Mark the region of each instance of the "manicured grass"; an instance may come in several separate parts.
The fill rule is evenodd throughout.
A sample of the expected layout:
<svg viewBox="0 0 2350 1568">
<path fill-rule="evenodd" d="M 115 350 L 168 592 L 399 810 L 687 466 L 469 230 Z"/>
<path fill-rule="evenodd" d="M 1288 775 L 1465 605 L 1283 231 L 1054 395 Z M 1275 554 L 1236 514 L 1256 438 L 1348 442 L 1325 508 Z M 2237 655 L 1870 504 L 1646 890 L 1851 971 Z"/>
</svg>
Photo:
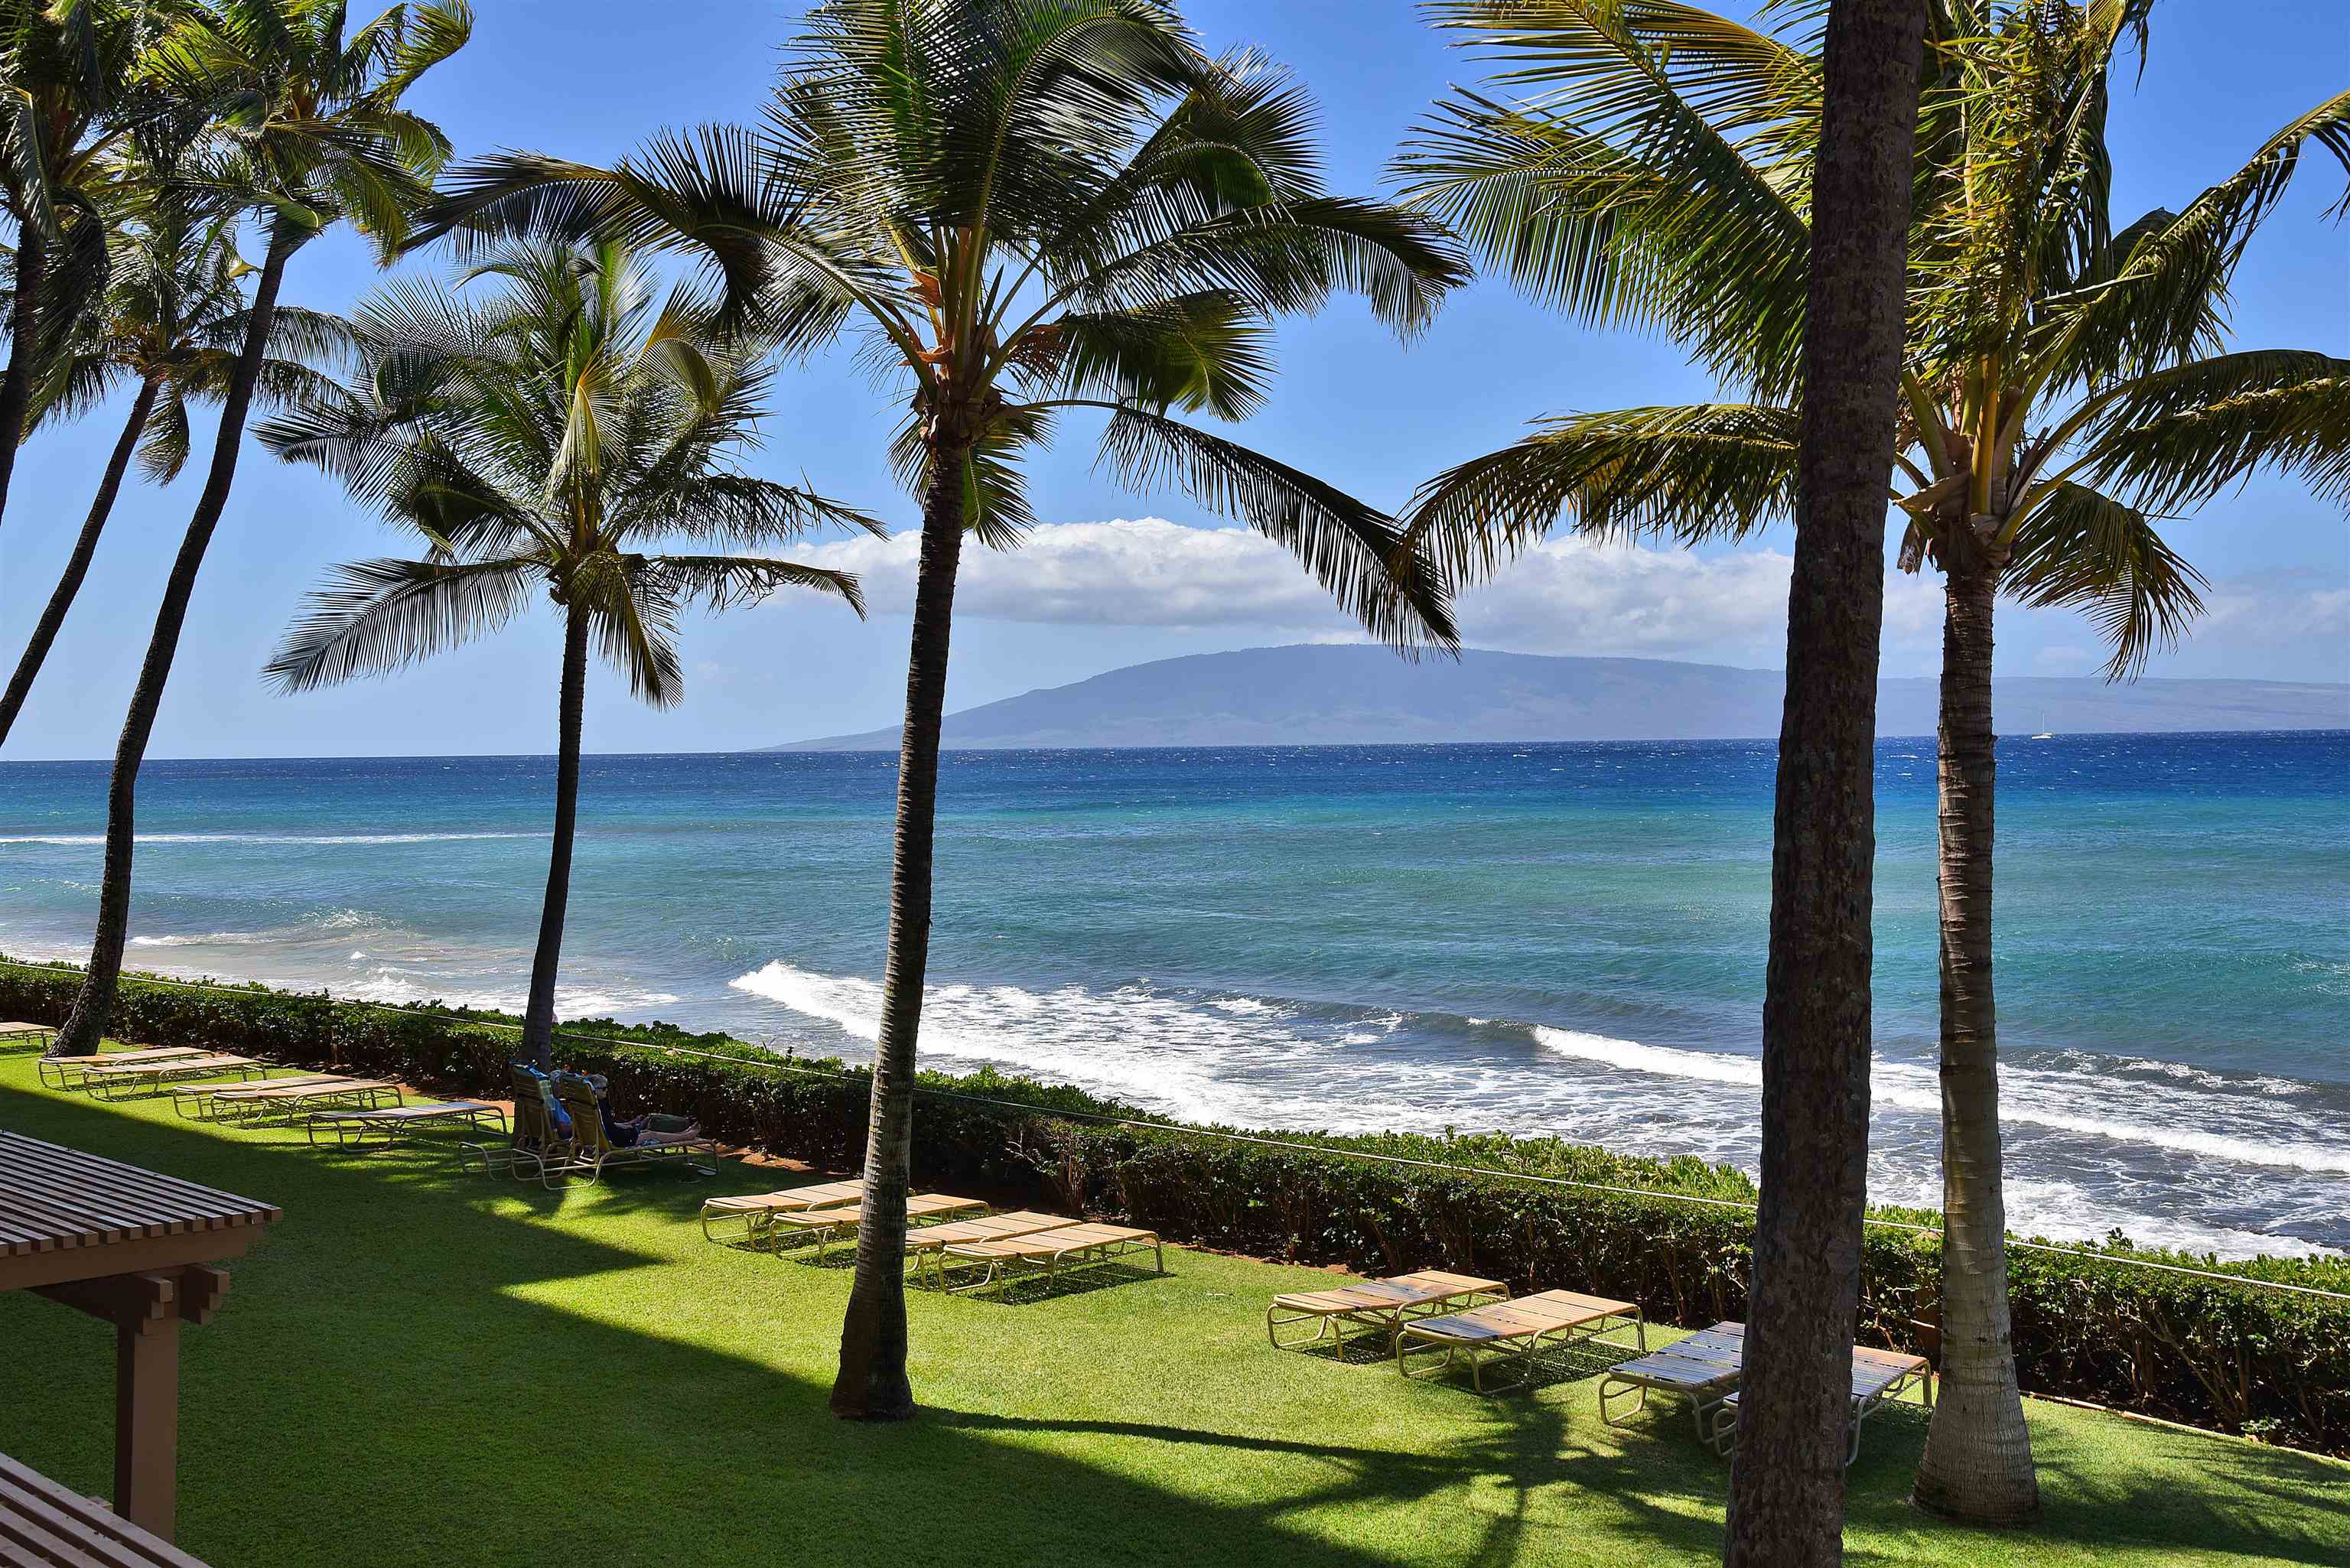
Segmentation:
<svg viewBox="0 0 2350 1568">
<path fill-rule="evenodd" d="M 730 1165 L 718 1182 L 639 1172 L 564 1195 L 484 1179 L 420 1153 L 331 1156 L 283 1133 L 220 1130 L 177 1120 L 166 1101 L 109 1107 L 41 1090 L 22 1054 L 0 1060 L 0 1125 L 279 1203 L 287 1216 L 266 1244 L 238 1265 L 221 1316 L 185 1335 L 180 1540 L 224 1566 L 583 1561 L 685 1565 L 1175 1563 L 1303 1568 L 1364 1563 L 1645 1564 L 1718 1562 L 1726 1469 L 1697 1446 L 1678 1407 L 1621 1432 L 1600 1423 L 1590 1376 L 1503 1397 L 1400 1380 L 1388 1366 L 1272 1351 L 1262 1334 L 1264 1299 L 1328 1274 L 1171 1251 L 1170 1277 L 1128 1279 L 1017 1304 L 913 1295 L 917 1422 L 881 1428 L 838 1424 L 824 1409 L 848 1272 L 705 1244 L 692 1216 L 705 1194 L 782 1186 L 775 1172 Z M 1852 1480 L 1849 1561 L 1954 1563 L 2350 1563 L 2350 1465 L 2036 1402 L 2031 1411 L 2048 1508 L 2038 1530 L 1998 1535 L 1935 1523 L 1902 1503 L 1924 1426 L 1898 1412 L 1875 1418 Z M 110 1485 L 111 1337 L 89 1319 L 18 1292 L 0 1298 L 0 1449 L 94 1492 Z"/>
</svg>

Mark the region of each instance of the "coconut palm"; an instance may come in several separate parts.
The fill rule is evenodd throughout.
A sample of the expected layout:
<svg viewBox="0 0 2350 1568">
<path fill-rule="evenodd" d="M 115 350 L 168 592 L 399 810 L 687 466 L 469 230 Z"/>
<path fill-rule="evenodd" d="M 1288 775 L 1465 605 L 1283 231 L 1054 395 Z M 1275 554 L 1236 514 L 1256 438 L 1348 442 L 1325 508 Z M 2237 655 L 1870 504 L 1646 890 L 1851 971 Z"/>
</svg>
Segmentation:
<svg viewBox="0 0 2350 1568">
<path fill-rule="evenodd" d="M 0 701 L 0 746 L 5 742 L 84 579 L 134 453 L 144 476 L 161 485 L 176 478 L 190 452 L 189 400 L 217 401 L 225 394 L 249 321 L 242 278 L 251 271 L 236 255 L 227 220 L 200 221 L 181 206 L 158 212 L 120 234 L 109 286 L 99 307 L 88 312 L 68 348 L 48 366 L 35 396 L 34 423 L 78 416 L 128 388 L 133 395 L 80 533 Z M 255 383 L 255 397 L 280 401 L 307 386 L 317 373 L 303 360 L 337 350 L 346 335 L 337 318 L 280 306 Z"/>
<path fill-rule="evenodd" d="M 0 513 L 5 511 L 16 452 L 26 432 L 45 358 L 57 352 L 82 310 L 103 288 L 108 274 L 111 190 L 122 173 L 121 154 L 138 133 L 156 130 L 162 120 L 201 119 L 202 107 L 156 90 L 141 68 L 143 54 L 178 9 L 172 0 L 0 0 L 0 205 L 17 231 L 7 320 L 10 346 L 5 370 L 0 370 Z"/>
<path fill-rule="evenodd" d="M 1933 0 L 1909 245 L 1908 330 L 1895 492 L 1902 568 L 1939 567 L 1948 589 L 1939 749 L 1945 1207 L 1941 1394 L 1917 1486 L 1922 1504 L 1974 1519 L 2021 1520 L 2037 1504 L 2009 1335 L 1991 976 L 1991 625 L 1997 598 L 2083 609 L 2111 644 L 2110 676 L 2132 675 L 2197 615 L 2200 579 L 2158 527 L 2262 468 L 2297 472 L 2329 498 L 2350 499 L 2350 361 L 2289 348 L 2223 351 L 2229 278 L 2312 145 L 2350 166 L 2350 93 L 2292 119 L 2237 172 L 2186 204 L 2113 227 L 2105 126 L 2112 70 L 2144 26 L 2148 0 Z M 1412 190 L 1525 291 L 1588 320 L 1648 324 L 1666 330 L 1745 400 L 1569 415 L 1440 476 L 1417 498 L 1412 524 L 1467 569 L 1487 569 L 1561 520 L 1586 535 L 1738 540 L 1793 515 L 1812 163 L 1818 141 L 1821 68 L 1808 6 L 1786 32 L 1756 31 L 1676 0 L 1444 0 L 1438 18 L 1504 63 L 1498 80 L 1523 102 L 1461 93 L 1442 104 L 1400 161 Z"/>
<path fill-rule="evenodd" d="M 1345 608 L 1388 640 L 1451 640 L 1442 586 L 1403 554 L 1391 519 L 1306 474 L 1174 416 L 1176 410 L 1238 421 L 1263 404 L 1273 367 L 1269 320 L 1353 288 L 1399 330 L 1424 324 L 1464 266 L 1432 223 L 1383 204 L 1328 194 L 1310 138 L 1311 105 L 1294 82 L 1253 57 L 1207 57 L 1170 8 L 1153 0 L 832 0 L 813 9 L 763 125 L 666 136 L 609 171 L 526 154 L 487 159 L 452 171 L 436 226 L 611 233 L 696 254 L 723 280 L 731 303 L 795 349 L 860 323 L 872 360 L 904 389 L 906 415 L 892 453 L 923 514 L 897 797 L 889 928 L 866 1164 L 867 1203 L 832 1407 L 843 1416 L 896 1419 L 910 1414 L 901 1251 L 915 1053 L 929 946 L 936 780 L 954 587 L 965 539 L 1011 549 L 1033 519 L 1023 465 L 1066 417 L 1100 417 L 1099 462 L 1138 488 L 1170 483 L 1286 545 Z"/>
<path fill-rule="evenodd" d="M 132 868 L 136 782 L 199 571 L 231 492 L 248 411 L 267 356 L 284 274 L 293 255 L 335 223 L 349 220 L 385 251 L 399 241 L 450 148 L 438 128 L 400 107 L 404 91 L 467 40 L 472 15 L 463 0 L 395 5 L 361 27 L 348 29 L 343 0 L 203 0 L 153 45 L 145 70 L 181 101 L 206 104 L 217 117 L 209 139 L 174 175 L 220 208 L 260 212 L 266 241 L 236 362 L 227 380 L 207 479 L 172 566 L 112 763 L 98 919 L 86 978 L 56 1044 L 61 1053 L 96 1050 L 115 995 L 127 933 Z"/>
<path fill-rule="evenodd" d="M 425 545 L 421 558 L 370 560 L 339 566 L 293 626 L 266 673 L 291 692 L 401 667 L 504 626 L 542 590 L 563 617 L 555 831 L 525 1023 L 524 1050 L 551 1067 L 555 998 L 577 802 L 587 664 L 590 640 L 643 701 L 667 708 L 683 696 L 677 640 L 679 615 L 696 599 L 713 611 L 792 586 L 837 594 L 863 613 L 854 576 L 743 553 L 796 536 L 821 521 L 879 526 L 808 492 L 741 472 L 770 378 L 712 333 L 708 307 L 686 289 L 661 297 L 625 251 L 610 242 L 585 250 L 554 246 L 515 250 L 480 270 L 506 286 L 479 304 L 427 284 L 394 285 L 359 311 L 359 373 L 332 398 L 312 400 L 261 427 L 259 440 L 284 459 L 317 464 Z M 646 554 L 644 547 L 668 536 L 698 540 L 727 554 Z"/>
</svg>

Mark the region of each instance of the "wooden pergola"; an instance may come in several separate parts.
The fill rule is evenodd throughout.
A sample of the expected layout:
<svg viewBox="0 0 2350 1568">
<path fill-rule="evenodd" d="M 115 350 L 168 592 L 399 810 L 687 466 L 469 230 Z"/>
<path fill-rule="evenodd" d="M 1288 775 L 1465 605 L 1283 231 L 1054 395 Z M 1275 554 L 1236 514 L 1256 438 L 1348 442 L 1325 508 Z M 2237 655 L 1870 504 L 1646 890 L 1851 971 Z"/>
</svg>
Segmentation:
<svg viewBox="0 0 2350 1568">
<path fill-rule="evenodd" d="M 279 1209 L 148 1169 L 0 1130 L 0 1290 L 29 1290 L 114 1325 L 117 1355 L 114 1511 L 167 1542 L 172 1537 L 175 1507 L 179 1325 L 208 1321 L 227 1291 L 228 1276 L 217 1264 L 247 1252 L 282 1215 Z"/>
</svg>

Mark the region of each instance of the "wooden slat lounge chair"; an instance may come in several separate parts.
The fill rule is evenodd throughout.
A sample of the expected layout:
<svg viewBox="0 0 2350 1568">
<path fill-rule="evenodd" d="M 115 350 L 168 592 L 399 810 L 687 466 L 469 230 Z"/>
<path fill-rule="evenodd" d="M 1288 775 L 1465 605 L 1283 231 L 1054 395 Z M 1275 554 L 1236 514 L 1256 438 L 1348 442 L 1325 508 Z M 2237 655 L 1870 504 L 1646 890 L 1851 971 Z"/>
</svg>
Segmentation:
<svg viewBox="0 0 2350 1568">
<path fill-rule="evenodd" d="M 217 1113 L 213 1102 L 215 1097 L 237 1091 L 247 1091 L 263 1087 L 278 1088 L 349 1082 L 346 1075 L 331 1074 L 307 1074 L 277 1077 L 182 1083 L 171 1085 L 175 1112 L 188 1119 L 213 1119 Z"/>
<path fill-rule="evenodd" d="M 129 1064 L 92 1064 L 86 1068 L 87 1085 L 99 1099 L 120 1099 L 142 1088 L 153 1095 L 171 1084 L 192 1079 L 227 1077 L 248 1079 L 265 1074 L 267 1064 L 251 1057 L 227 1054 L 172 1057 Z"/>
<path fill-rule="evenodd" d="M 43 1085 L 63 1092 L 89 1088 L 88 1069 L 93 1066 L 127 1065 L 142 1062 L 207 1055 L 210 1052 L 197 1047 L 155 1047 L 82 1055 L 42 1057 L 36 1067 Z"/>
<path fill-rule="evenodd" d="M 765 1193 L 721 1196 L 704 1199 L 700 1220 L 706 1241 L 718 1241 L 712 1227 L 741 1224 L 743 1242 L 755 1244 L 775 1215 L 852 1204 L 863 1196 L 864 1184 L 860 1178 L 776 1190 Z"/>
<path fill-rule="evenodd" d="M 1602 1418 L 1612 1426 L 1645 1407 L 1650 1393 L 1690 1400 L 1700 1441 L 1710 1441 L 1712 1415 L 1736 1386 L 1742 1374 L 1743 1324 L 1726 1321 L 1697 1332 L 1655 1352 L 1611 1368 L 1601 1379 L 1598 1393 Z"/>
<path fill-rule="evenodd" d="M 217 1091 L 210 1099 L 214 1120 L 253 1122 L 274 1118 L 292 1120 L 314 1111 L 331 1108 L 370 1109 L 403 1103 L 400 1085 L 386 1080 L 330 1076 L 324 1081 L 288 1083 L 265 1079 Z"/>
<path fill-rule="evenodd" d="M 905 1251 L 920 1277 L 932 1286 L 943 1286 L 943 1273 L 937 1269 L 947 1246 L 1017 1238 L 1074 1226 L 1082 1222 L 1070 1217 L 1035 1211 L 1020 1210 L 923 1226 L 908 1231 Z"/>
<path fill-rule="evenodd" d="M 1044 1272 L 1045 1291 L 1050 1293 L 1063 1266 L 1105 1263 L 1128 1253 L 1145 1250 L 1155 1252 L 1155 1272 L 1165 1274 L 1163 1242 L 1154 1231 L 1099 1223 L 1078 1223 L 1021 1237 L 944 1246 L 937 1264 L 941 1282 L 951 1263 L 962 1263 L 976 1269 L 981 1276 L 972 1282 L 947 1287 L 966 1293 L 1009 1282 L 1021 1269 Z"/>
<path fill-rule="evenodd" d="M 130 1521 L 103 1502 L 88 1498 L 5 1455 L 0 1455 L 0 1562 L 49 1568 L 206 1568 L 203 1563 L 150 1531 Z"/>
<path fill-rule="evenodd" d="M 1635 1303 L 1563 1291 L 1547 1291 L 1444 1316 L 1424 1318 L 1399 1324 L 1394 1343 L 1398 1369 L 1407 1376 L 1434 1375 L 1412 1371 L 1409 1357 L 1441 1353 L 1440 1374 L 1464 1358 L 1471 1373 L 1472 1385 L 1481 1394 L 1520 1387 L 1534 1379 L 1543 1354 L 1629 1327 L 1639 1348 L 1645 1350 L 1645 1323 L 1640 1308 Z M 1482 1382 L 1483 1365 L 1497 1357 L 1513 1362 L 1520 1375 L 1513 1381 L 1489 1386 Z"/>
<path fill-rule="evenodd" d="M 1267 1336 L 1275 1348 L 1303 1348 L 1342 1338 L 1346 1324 L 1367 1326 L 1384 1335 L 1390 1344 L 1404 1320 L 1508 1298 L 1509 1289 L 1505 1282 L 1436 1271 L 1422 1271 L 1378 1280 L 1355 1282 L 1329 1289 L 1282 1294 L 1274 1298 L 1266 1312 Z M 1315 1324 L 1314 1334 L 1284 1342 L 1279 1330 L 1306 1321 Z"/>
<path fill-rule="evenodd" d="M 53 1027 L 44 1024 L 17 1021 L 0 1022 L 0 1048 L 45 1047 L 56 1039 L 57 1031 Z"/>
<path fill-rule="evenodd" d="M 320 1111 L 307 1116 L 304 1126 L 312 1147 L 320 1147 L 329 1136 L 338 1147 L 358 1147 L 400 1142 L 432 1132 L 463 1130 L 506 1131 L 506 1116 L 499 1106 L 484 1102 L 462 1100 L 438 1103 Z"/>
<path fill-rule="evenodd" d="M 816 1262 L 822 1263 L 832 1242 L 856 1233 L 861 1225 L 864 1207 L 861 1199 L 855 1203 L 774 1215 L 768 1223 L 778 1239 L 785 1233 L 816 1241 Z M 910 1195 L 906 1205 L 909 1224 L 956 1215 L 985 1215 L 990 1207 L 982 1200 L 944 1194 L 930 1193 Z"/>
<path fill-rule="evenodd" d="M 637 1144 L 615 1144 L 606 1131 L 594 1089 L 583 1081 L 568 1075 L 556 1077 L 554 1092 L 571 1119 L 570 1158 L 542 1168 L 543 1185 L 552 1188 L 579 1179 L 583 1185 L 595 1185 L 607 1168 L 679 1163 L 702 1176 L 717 1176 L 718 1147 L 715 1141 L 696 1132 L 689 1134 L 644 1133 Z"/>
<path fill-rule="evenodd" d="M 1915 1390 L 1920 1407 L 1930 1412 L 1933 1405 L 1931 1366 L 1924 1356 L 1857 1345 L 1854 1350 L 1846 1467 L 1857 1460 L 1862 1424 L 1869 1414 Z M 1735 1449 L 1739 1395 L 1734 1391 L 1725 1395 L 1715 1410 L 1707 1438 L 1718 1454 L 1728 1459 Z"/>
</svg>

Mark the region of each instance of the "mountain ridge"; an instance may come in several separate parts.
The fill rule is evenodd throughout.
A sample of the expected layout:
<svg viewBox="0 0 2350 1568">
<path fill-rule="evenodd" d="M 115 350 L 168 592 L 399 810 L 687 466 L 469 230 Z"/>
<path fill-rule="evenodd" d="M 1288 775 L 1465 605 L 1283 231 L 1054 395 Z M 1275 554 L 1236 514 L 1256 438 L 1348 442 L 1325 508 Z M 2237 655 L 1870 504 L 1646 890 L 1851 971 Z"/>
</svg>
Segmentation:
<svg viewBox="0 0 2350 1568">
<path fill-rule="evenodd" d="M 1297 644 L 1155 659 L 966 709 L 946 717 L 941 743 L 948 749 L 1051 749 L 1776 738 L 1783 691 L 1783 672 L 1659 659 L 1534 655 L 1480 649 L 1407 664 L 1383 647 L 1343 644 Z M 2001 733 L 2163 732 L 2350 728 L 2350 684 L 2153 678 L 2115 687 L 2092 678 L 2019 676 L 1994 680 L 1994 718 Z M 1929 676 L 1880 681 L 1879 735 L 1930 735 L 1935 729 L 1937 682 Z M 899 725 L 785 742 L 764 751 L 889 750 L 898 745 Z"/>
</svg>

